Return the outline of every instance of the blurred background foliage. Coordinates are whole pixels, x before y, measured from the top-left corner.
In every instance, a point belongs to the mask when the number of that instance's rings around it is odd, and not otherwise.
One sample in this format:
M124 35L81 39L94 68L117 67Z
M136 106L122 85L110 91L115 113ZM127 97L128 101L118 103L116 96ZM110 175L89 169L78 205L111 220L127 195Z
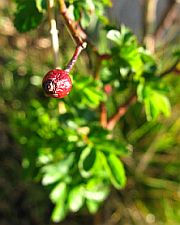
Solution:
M72 15L77 20L81 19L82 26L87 29L88 35L97 46L99 52L110 54L112 58L102 62L102 68L99 70L96 55L92 53L90 48L83 52L73 72L73 89L71 94L63 100L50 99L44 96L41 86L42 77L53 67L53 61L49 31L48 17L43 16L45 6L36 1L36 14L31 9L31 0L25 9L28 15L24 15L23 7L19 7L14 21L14 14L16 7L14 1L1 0L0 5L0 148L1 153L0 184L1 193L0 210L0 225L13 224L52 224L50 217L55 221L64 220L58 224L103 224L107 225L120 224L160 224L175 225L180 223L179 156L180 137L179 100L180 94L179 87L180 83L178 66L161 79L157 76L174 64L179 57L178 48L178 18L156 43L156 50L153 57L144 48L139 46L136 37L124 25L120 29L109 25L108 18L104 16L105 7L111 6L110 1L102 0L84 1L68 1ZM117 110L119 104L123 104L130 94L137 91L138 102L131 106L126 113L117 124L112 133L100 126L99 119L100 113L98 107L101 102L106 102L109 117ZM60 64L63 68L74 51L75 46L60 16L57 15L58 27L60 39ZM21 31L27 31L29 26L35 27L41 20L41 25L35 30L25 33L18 33L14 26L13 20L17 29ZM102 86L111 84L112 94L104 94ZM114 7L107 12L111 20ZM98 70L100 79L93 80L93 76L97 77ZM36 15L33 25L31 15ZM26 20L26 26L23 26L22 20ZM16 3L20 4L24 1L17 0ZM65 218L69 210L72 212ZM125 177L123 166L126 172ZM143 38L139 36L139 41Z

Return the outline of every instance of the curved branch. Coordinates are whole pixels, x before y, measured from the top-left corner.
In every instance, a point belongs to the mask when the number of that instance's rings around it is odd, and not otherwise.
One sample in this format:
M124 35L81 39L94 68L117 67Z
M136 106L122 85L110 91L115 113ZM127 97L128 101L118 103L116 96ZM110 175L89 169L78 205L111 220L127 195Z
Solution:
M125 114L127 111L130 105L131 105L136 102L137 97L135 94L131 96L123 105L119 106L119 107L116 113L108 120L106 128L109 130L113 130L113 129L122 116L125 115Z
M105 128L106 128L107 124L107 111L105 103L101 103L100 106L101 113L100 116L100 122L102 127Z
M81 45L82 45L83 48L83 44L87 38L87 36L85 32L83 31L78 22L75 21L71 19L68 13L68 11L64 0L59 0L60 12L62 15L66 24L70 31L75 41L78 46Z
M80 22L75 21L71 19L68 13L68 9L67 8L64 0L59 0L60 12L61 13L68 28L78 47L79 46L81 45L84 49L85 47L84 42L88 43L89 47L90 45L94 53L98 56L100 60L107 60L111 58L111 56L107 54L99 54L99 53L98 49L94 45L89 39L85 32L84 31L81 27L79 23Z

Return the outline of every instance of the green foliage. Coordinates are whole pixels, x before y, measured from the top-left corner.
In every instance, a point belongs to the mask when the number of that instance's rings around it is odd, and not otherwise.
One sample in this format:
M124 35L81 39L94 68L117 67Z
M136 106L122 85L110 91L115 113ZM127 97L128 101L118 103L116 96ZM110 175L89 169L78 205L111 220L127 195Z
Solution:
M109 0L68 0L70 6L69 6L73 14L74 19L76 20L80 20L81 24L83 28L87 28L94 17L96 14L96 17L104 23L107 23L107 19L104 15L105 10L104 9L105 7L110 6L111 6L111 1Z
M150 53L143 48L138 46L138 43L136 38L129 29L128 29L124 26L122 26L120 31L116 30L109 30L107 34L107 38L112 41L114 45L111 49L112 61L110 61L108 66L109 71L111 71L111 75L110 79L118 79L121 86L121 82L124 87L127 83L128 79L130 79L131 84L132 82L131 77L136 82L142 80L142 77L147 77L147 79L153 78L151 77L155 75L156 70L156 66L155 61L150 54Z
M165 116L169 116L170 114L171 109L169 100L168 99L164 94L167 92L167 88L163 87L160 87L160 83L158 78L156 82L149 82L146 84L142 84L140 83L137 90L137 93L140 101L143 101L145 105L145 109L147 117L148 120L155 119L157 119L158 115L162 112Z
M56 185L50 194L50 197L51 201L55 204L55 207L52 213L52 220L55 222L57 222L61 220L65 217L66 211L66 207L65 202L67 194L66 185L66 183L60 182L60 183Z
M44 105L39 101L33 100L26 111L22 113L20 112L13 118L15 130L17 137L26 150L24 153L24 168L28 177L30 176L42 179L42 184L50 187L50 198L55 205L52 215L53 221L61 221L69 210L75 212L86 205L91 211L95 212L98 207L107 196L109 192L109 186L111 182L117 189L122 188L125 184L125 174L124 169L117 156L129 154L126 146L108 138L108 132L99 126L93 120L89 123L78 118L77 111L73 113L68 104L64 102L67 111L61 116L57 110L58 102L53 99ZM97 207L91 208L93 204ZM91 85L86 87L91 89ZM73 122L70 118L75 118ZM82 78L82 86L84 81ZM104 159L102 161L102 155Z
M45 0L35 0L36 4L36 6L39 12L42 13L46 10L47 6L47 1Z
M118 157L113 154L109 154L106 156L103 154L101 154L101 158L104 164L105 169L107 172L110 179L112 183L117 189L122 188L125 184L126 181L125 176L124 170L123 166L121 162L118 158Z
M110 30L107 34L107 38L112 41L115 45L111 50L113 58L113 64L114 64L118 64L119 61L119 67L116 68L118 72L122 77L126 77L129 73L133 73L133 77L137 79L142 75L143 69L143 63L141 59L141 55L139 53L139 49L136 38L135 37L128 29L123 26L122 25L121 31L122 32L120 32L116 30ZM116 67L113 65L111 66L115 68Z
M18 31L21 32L26 32L32 29L35 29L39 25L42 20L43 14L41 13L43 9L43 5L42 7L43 1L39 2L41 1L30 0L26 1L27 0L16 0L16 2L17 6L15 15L14 24Z
M167 88L163 87L162 84L156 75L157 67L155 61L148 51L143 48L144 47L139 47L135 36L131 32L130 30L123 26L122 26L120 31L114 30L109 30L107 34L107 38L112 41L114 45L111 50L112 60L106 63L106 70L110 72L104 79L104 75L102 78L106 82L111 82L117 79L116 86L121 90L126 90L131 85L137 92L138 97L139 101L143 103L145 107L146 116L148 120L155 119L162 113L166 116L170 116L170 103L168 99L165 94L168 92ZM104 67L102 71L104 73Z
M87 208L90 212L95 213L103 201L108 195L111 185L118 189L123 188L126 182L126 178L123 165L119 157L128 155L129 151L125 140L112 138L112 133L101 127L97 110L101 102L105 102L107 97L103 91L103 84L108 82L114 85L114 89L120 94L131 86L132 91L137 91L139 100L144 104L148 120L152 119L156 119L161 112L168 116L170 112L170 106L168 101L163 92L165 89L159 85L155 77L156 65L154 60L146 50L139 46L135 37L128 29L123 26L120 31L114 30L108 31L107 35L108 39L114 43L111 52L112 59L106 62L102 68L101 75L104 70L109 71L108 79L94 80L91 74L87 76L76 72L73 81L73 89L69 95L65 100L59 102L53 99L44 101L40 100L31 100L25 111L19 111L13 115L14 132L17 138L25 150L23 163L26 176L42 180L42 184L47 187L50 193L50 199L55 205L52 215L52 220L56 222L62 220L69 211L74 212Z
M134 143L138 142L149 128L154 126L153 122L158 119L158 117L161 113L166 116L170 116L170 103L167 96L168 90L163 83L161 78L157 76L157 66L156 61L144 47L139 46L137 39L128 28L122 26L120 30L113 29L108 27L104 28L105 37L108 47L107 51L110 56L108 60L102 62L99 73L101 79L95 80L93 75L94 67L84 74L80 67L73 77L73 88L69 96L62 100L52 99L48 99L44 97L40 85L33 86L29 84L32 78L30 74L37 73L30 70L25 78L18 78L15 84L18 90L13 89L13 93L24 93L23 104L15 107L13 115L9 115L14 135L23 148L23 165L26 178L41 181L43 186L47 189L50 199L54 205L52 213L52 221L58 222L64 219L68 212L75 212L88 209L90 213L96 213L99 208L108 195L112 186L117 189L125 188L126 178L124 167L120 157L130 155L129 146L129 142ZM109 117L113 114L129 93L137 93L139 103L132 114L133 122L129 125L125 118L123 134L119 134L120 132L109 131L101 126L100 122L99 107L102 102L106 104ZM14 22L17 29L21 32L25 32L37 27L42 20L43 14L46 10L46 1L42 0L16 0L17 8ZM89 27L91 20L95 14L97 22L102 22L106 24L107 20L103 15L105 7L111 4L111 0L81 0L83 1L68 0L68 9L72 17L79 21L83 27ZM144 114L138 115L144 105L147 119L150 123L145 123L145 128L140 129L141 122L145 121ZM105 95L103 88L106 83L112 85L112 91L111 95ZM129 127L125 128L127 124L137 131L135 134L127 135ZM4 81L6 90L14 85ZM13 97L11 92L5 97L9 102ZM12 68L8 65L13 73L18 75L18 69ZM90 55L89 60L85 61L87 66L89 62L94 63ZM161 141L159 149L164 147ZM44 62L48 68L50 63ZM178 52L174 55L178 57ZM35 65L40 70L40 66Z
M82 108L86 108L88 107L93 108L97 108L97 107L101 101L105 101L106 97L102 89L102 84L100 81L96 81L91 77L93 76L85 76L83 77L76 74L74 78L74 83L72 84L76 86L76 89L73 89L70 97L74 99L75 99L75 104L78 104L78 107Z

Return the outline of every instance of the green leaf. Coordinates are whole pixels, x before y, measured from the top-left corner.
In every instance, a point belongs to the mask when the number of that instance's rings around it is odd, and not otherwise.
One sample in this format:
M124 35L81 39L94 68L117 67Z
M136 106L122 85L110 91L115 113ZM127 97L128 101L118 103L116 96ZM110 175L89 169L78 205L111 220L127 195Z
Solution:
M70 190L68 198L69 209L73 212L77 212L83 205L84 201L84 189L82 185L77 186L73 187L74 188Z
M120 31L116 30L110 30L107 34L107 38L115 43L116 45L121 46L137 47L137 40L135 36L126 26L122 25Z
M96 152L100 152L99 151L112 153L116 155L121 156L127 155L129 154L131 150L131 146L126 146L125 144L121 143L120 142L113 139L110 139L108 138L109 132L101 127L95 126L91 126L91 128L89 136L89 140L93 143L96 150Z
M89 146L87 146L82 152L80 156L79 162L78 164L80 172L83 177L88 177L92 175L92 169L96 159L96 151Z
M109 192L109 187L103 183L101 179L97 178L93 178L89 180L87 184L84 192L84 197L85 195L86 199L88 199L96 201L101 202L106 198Z
M173 56L179 60L180 58L180 49L176 49L173 53Z
M55 186L55 187L50 194L50 198L54 204L55 203L56 203L55 208L53 210L52 215L51 217L54 222L58 222L63 220L67 212L67 209L65 204L66 194L67 196L66 184L62 182Z
M85 11L84 10L81 20L81 24L83 28L87 28L89 26L91 19L90 15Z
M111 71L115 70L117 74L120 74L123 79L128 79L130 73L131 74L132 74L135 81L140 80L141 77L143 73L143 70L145 70L142 57L140 56L143 54L141 48L138 47L138 43L136 38L130 30L124 26L121 26L121 30L120 31L116 30L110 30L107 34L107 38L114 42L113 48L111 49L111 53L113 60L109 62L111 63L110 66L112 67Z
M76 87L76 89L73 89L71 93L71 97L75 99L78 104L75 104L79 106L78 107L82 108L86 108L87 106L92 108L96 108L100 103L100 102L106 100L105 95L101 88L102 87L102 83L98 81L93 80L93 78L89 76L90 77L80 77L80 79L77 75L74 79L74 84Z
M166 88L160 87L158 82L154 83L152 82L150 83L145 83L147 84L141 83L139 84L137 90L138 99L142 102L144 102L146 115L148 120L156 119L159 115L161 113L162 113L166 116L169 116L171 111L171 108L170 103L168 99L164 94L163 92L167 91L164 89Z
M141 59L143 63L143 72L145 76L147 76L148 79L151 74L151 77L155 75L157 68L156 62L155 60L148 50L147 50L142 47L138 48Z
M62 221L65 217L67 213L67 211L66 206L64 202L59 201L54 208L52 212L51 218L53 222L58 222Z
M33 0L16 0L17 6L17 8L15 14L14 24L18 31L21 32L26 32L37 27L40 23L42 19L43 14L39 12L36 6L36 2Z
M146 99L145 100L145 107L148 121L149 120L156 119L159 114L162 113L166 116L169 116L170 114L171 108L170 103L167 97L166 96L161 94L157 92L155 92L150 95L152 96Z
M59 161L59 162L44 166L43 168L42 166L42 170L41 170L44 175L42 180L42 184L44 185L48 185L53 183L59 180L63 177L66 176L69 170L69 169L73 162L74 158L74 153L70 153L68 157L63 160Z
M98 106L98 105L100 101L101 98L102 100L102 95L100 91L94 89L94 90L89 88L85 88L84 91L85 96L86 100L91 107Z
M120 32L117 30L110 30L107 34L107 38L112 41L118 45L120 45L122 43L121 36Z
M87 198L86 203L87 207L90 213L94 214L98 211L100 204L99 202L88 199Z
M79 20L81 17L81 9L80 11L79 7L73 7L73 11L75 20Z
M36 2L36 6L40 13L43 13L47 7L47 1L45 0L35 0Z
M124 172L124 167L120 160L116 155L112 154L104 155L106 154L101 154L102 159L104 164L105 169L109 177L112 184L118 189L119 189L125 186L126 181L125 170Z
M60 200L65 198L66 192L66 183L62 182L61 182L57 184L52 190L50 194L50 198L53 203L56 203Z
M131 146L125 146L124 144L117 142L113 140L98 140L96 139L94 143L95 143L96 146L96 150L101 150L99 151L105 152L112 153L119 156L124 156L129 154L130 152ZM102 144L103 141L103 146Z
M143 101L144 97L144 91L143 93L144 89L144 84L143 83L139 83L137 87L137 93L138 99L141 103Z
M111 0L102 0L103 4L108 6L111 7L112 5L112 4Z
M92 17L96 22L98 18L100 22L106 22L107 20L105 16L104 15L104 11L106 6L111 6L111 1L109 0L101 0L103 1L95 0L82 0L80 1L69 1L71 5L71 7L73 3L74 16L76 20L80 20L81 25L85 28L85 27L89 26L90 22Z

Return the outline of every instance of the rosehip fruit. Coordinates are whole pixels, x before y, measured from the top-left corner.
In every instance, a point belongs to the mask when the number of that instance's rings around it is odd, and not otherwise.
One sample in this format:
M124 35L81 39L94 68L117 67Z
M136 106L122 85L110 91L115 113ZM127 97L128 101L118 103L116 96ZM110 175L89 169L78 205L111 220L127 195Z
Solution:
M112 86L110 84L106 84L104 87L104 91L108 94L110 94L112 91Z
M46 94L51 97L58 98L62 98L68 95L72 88L72 83L71 79L69 75L66 71L58 69L55 69L48 72L43 79L42 84L42 86Z

